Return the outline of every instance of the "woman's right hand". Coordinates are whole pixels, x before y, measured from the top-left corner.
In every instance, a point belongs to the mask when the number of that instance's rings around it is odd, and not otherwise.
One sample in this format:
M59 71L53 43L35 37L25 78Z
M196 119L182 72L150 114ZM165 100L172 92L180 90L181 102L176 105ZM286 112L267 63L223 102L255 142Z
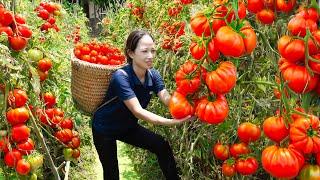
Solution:
M196 116L190 116L190 115L184 118L178 119L171 119L170 125L176 125L181 124L188 121L194 121L196 118Z

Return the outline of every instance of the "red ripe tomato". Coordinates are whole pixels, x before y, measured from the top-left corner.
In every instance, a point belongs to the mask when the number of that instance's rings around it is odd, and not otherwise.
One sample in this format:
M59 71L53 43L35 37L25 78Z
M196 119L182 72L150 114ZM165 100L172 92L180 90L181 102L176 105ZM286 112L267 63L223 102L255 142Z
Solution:
M5 10L4 11L0 11L0 24L2 24L4 26L10 26L8 25L12 24L14 17L12 12Z
M17 151L18 150L24 155L26 155L31 154L31 153L34 149L34 141L30 138L29 137L26 141L18 143L16 147L17 147Z
M255 48L256 48L257 42L257 38L255 33L251 26L250 26L247 25L242 28L241 28L240 32L244 34L246 36L243 38L245 49L245 53L248 54L252 53Z
M47 108L52 108L56 103L56 98L51 92L47 92L43 94L43 100Z
M9 36L8 38L10 46L14 51L19 51L25 48L27 44L27 42L26 38L19 36L13 35L15 36Z
M58 108L53 108L53 112L54 116L64 117L64 113L62 109Z
M224 145L220 143L216 143L212 149L212 151L215 157L220 160L225 160L229 158L229 147L228 145Z
M43 20L47 20L48 19L50 15L48 11L44 9L39 9L38 12L37 16L43 19Z
M176 91L175 91L171 97L171 98L169 101L169 110L173 118L174 117L176 119L180 119L188 116L189 115L193 115L194 113L194 109L193 107L183 95Z
M81 57L81 53L80 49L74 49L74 54L79 60Z
M53 128L57 127L61 122L62 120L63 122L63 118L59 116L55 116L51 119L50 123L51 122L50 126Z
M238 7L238 15L239 19L244 19L246 16L246 7L244 2L240 2L239 0ZM228 16L227 19L228 22L230 22L236 19L235 13L234 10L231 10L231 11Z
M278 117L274 116L266 119L263 123L263 130L265 135L270 139L278 143L288 136L289 132L289 128L285 126L284 120L282 117Z
M13 36L13 31L11 27L0 27L0 34L4 33L8 35L6 36Z
M264 8L264 1L262 0L248 0L247 4L247 8L249 12L256 13L260 11Z
M25 25L18 25L16 29L15 30L16 34L25 38L31 38L32 34L32 31Z
M60 130L56 132L55 133L55 137L61 141L61 142L66 143L67 143L72 140L73 136L73 134L71 130L69 129L64 129Z
M83 55L89 55L89 54L91 51L88 45L84 45L81 49L82 56Z
M225 176L229 177L233 177L236 173L236 168L234 163L232 162L233 163L229 163L226 159L226 162L225 160L222 166L222 174Z
M4 161L7 166L10 167L14 168L17 164L17 163L21 158L22 160L22 156L21 154L18 150L14 149L12 149L12 151L7 152L4 157Z
M71 141L68 143L68 147L73 148L71 149L75 149L79 147L80 145L80 141L81 143L80 138L79 136L75 136L77 137L73 137Z
M9 92L8 99L8 104L12 107L21 107L25 105L28 99L28 97L25 91L20 89L14 89L14 90Z
M246 143L253 142L259 139L261 134L261 132L260 128L256 125L249 122L245 122L245 123L240 124L237 130L237 134L239 138L241 141Z
M20 14L16 14L15 13L14 18L16 22L16 23L21 24L26 24L26 21L24 17Z
M48 18L47 21L48 22L51 24L55 24L56 21L54 17L52 17L52 16Z
M206 97L203 98L197 103L195 115L196 114L200 120L206 123L213 124L218 124L224 121L227 116L228 116L229 108L227 101L224 96L224 95L220 95L222 94L216 96L216 100L215 101L211 101Z
M205 37L206 37L211 35L209 22L204 13L198 13L191 17L190 23L192 31L198 36L202 36L203 32Z
M298 36L304 37L306 34L306 30L307 28L312 32L316 30L317 30L317 25L315 21L308 19L307 20L302 17L296 16L289 21L288 25L288 29L291 33L291 34L295 36L300 35Z
M263 150L261 160L264 170L271 174L273 177L278 178L286 178L290 179L295 177L299 174L300 166L299 161L295 153L289 148L279 148L278 146L272 145L274 146L269 146Z
M208 44L208 55L212 62L214 62L220 57L220 53L215 41L214 37Z
M298 14L297 12L296 16L302 17L307 20L308 19L312 20L316 22L317 22L319 18L319 14L315 8L307 8L303 7L298 9Z
M257 170L259 165L256 159L252 157L248 157L250 158L243 159L241 158L236 161L236 168L237 172L241 174L242 175L250 175L254 174Z
M264 9L262 10L258 12L257 11L256 18L259 19L257 20L263 24L272 24L274 22L275 18L275 16L274 11L273 11L270 9Z
M240 143L239 143L231 145L230 149L230 153L232 157L237 158L241 155L246 154L247 154L251 151L250 150L247 144L246 144L242 142Z
M72 156L72 157L76 159L80 157L80 150L78 149L73 149Z
M9 143L10 145L9 138L6 136L2 136L4 137L0 137L0 154L2 152L7 153L9 150Z
M279 63L279 68L284 80L287 82L290 89L297 93L306 93L312 91L316 87L319 77L316 73L313 77L309 74L305 66L295 64L283 58L280 58Z
M201 82L200 81L200 71L196 71L198 66L190 61L187 61L179 68L175 75L175 79L177 86L177 91L183 95L192 94L196 92L200 86Z
M289 12L292 10L296 3L296 0L276 0L276 8L281 11L284 12L288 13Z
M190 51L190 53L194 59L199 60L205 55L206 49L206 48L203 42L201 43L203 44L199 44L195 42L192 42L189 49Z
M31 167L30 163L26 160L25 159L21 159L17 162L16 169L17 173L21 175L26 175L30 172L31 168Z
M81 60L88 62L92 61L91 60L91 57L88 55L83 55L81 58Z
M313 116L314 117L308 118L299 118L294 121L291 125L289 133L290 140L293 146L299 150L306 154L311 153L319 153L320 151L320 137L318 137L319 127L320 123L318 118Z
M40 79L40 82L42 82L47 79L48 75L48 71L46 71L44 72L38 69L37 71Z
M231 27L227 26L223 26L217 31L216 36L216 42L220 52L224 55L227 56L239 57L245 53L245 47L243 39L241 35L233 30Z
M294 63L300 61L302 61L305 55L304 41L299 39L297 39L293 40L292 37L288 36L284 35L286 36L282 36L278 41L278 48L280 55L289 61Z
M23 124L19 124L14 126L13 126L11 130L11 137L13 141L18 143L28 140L28 139L30 136L30 130L31 132L30 128Z
M187 4L191 4L193 0L180 0L181 3L186 5Z
M315 73L320 74L320 63L315 62L311 60L307 61L309 62L310 69L311 68ZM318 55L311 56L314 58L320 61L320 54L316 54Z
M18 124L25 123L29 118L29 111L24 107L19 107L21 108L10 109L6 114L7 121L13 126Z
M232 62L228 61L224 61L220 63L218 67L215 71L208 72L206 76L206 83L211 91L212 92L215 94L224 94L230 92L233 87L234 87L236 83L237 75L236 68Z
M44 72L50 70L52 66L52 62L51 60L47 58L44 58L38 61L38 69Z

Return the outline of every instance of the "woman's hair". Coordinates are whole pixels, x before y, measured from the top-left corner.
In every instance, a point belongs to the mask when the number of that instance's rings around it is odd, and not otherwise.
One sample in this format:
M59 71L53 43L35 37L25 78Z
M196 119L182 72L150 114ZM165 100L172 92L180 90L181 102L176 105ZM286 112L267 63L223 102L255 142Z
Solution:
M154 42L154 40L153 37L147 32L143 30L134 30L136 31L132 31L129 35L126 42L125 53L126 59L127 57L127 62L130 64L132 64L132 59L129 55L130 51L135 51L135 50L137 47L138 43L143 36L146 35L150 36Z

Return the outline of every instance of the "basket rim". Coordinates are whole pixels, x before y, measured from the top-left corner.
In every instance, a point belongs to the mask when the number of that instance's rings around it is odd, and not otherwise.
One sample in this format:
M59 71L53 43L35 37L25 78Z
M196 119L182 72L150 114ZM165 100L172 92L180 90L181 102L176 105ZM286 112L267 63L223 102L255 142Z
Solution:
M94 68L102 69L115 70L120 68L128 64L126 59L125 62L123 64L117 65L111 65L97 64L84 61L79 59L74 55L74 51L72 51L71 54L71 62L74 63L79 63L80 65L87 66Z

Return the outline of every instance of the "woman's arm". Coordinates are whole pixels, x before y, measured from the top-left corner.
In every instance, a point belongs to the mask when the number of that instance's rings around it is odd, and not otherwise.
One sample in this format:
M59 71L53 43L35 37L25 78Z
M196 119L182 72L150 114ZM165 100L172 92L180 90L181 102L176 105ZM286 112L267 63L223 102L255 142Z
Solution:
M162 90L157 94L161 101L167 106L168 106L170 98L171 98L171 96L167 90L165 89Z
M144 120L153 124L166 125L168 126L173 125L180 124L188 120L191 120L195 118L190 116L180 119L170 119L162 117L151 112L142 108L137 98L135 97L124 101L125 104L132 113L138 118Z

